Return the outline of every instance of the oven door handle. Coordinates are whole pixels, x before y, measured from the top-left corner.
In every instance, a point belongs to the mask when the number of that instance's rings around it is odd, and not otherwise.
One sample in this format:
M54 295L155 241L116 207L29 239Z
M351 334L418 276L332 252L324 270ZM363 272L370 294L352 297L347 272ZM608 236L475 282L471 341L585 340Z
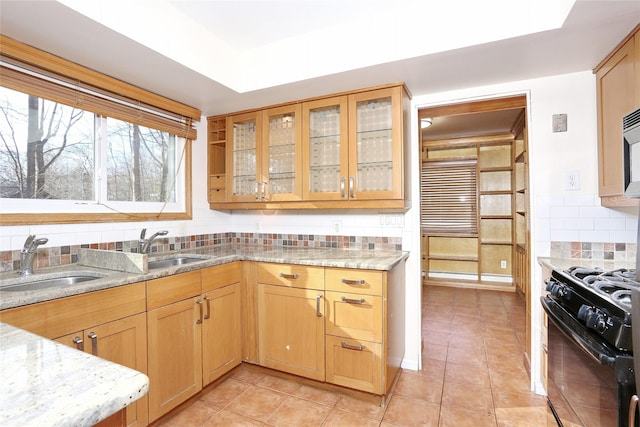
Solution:
M614 366L616 361L616 350L604 341L595 339L592 333L556 302L547 296L541 298L542 305L550 321L564 334L571 340L575 342L582 350L594 360L604 366Z

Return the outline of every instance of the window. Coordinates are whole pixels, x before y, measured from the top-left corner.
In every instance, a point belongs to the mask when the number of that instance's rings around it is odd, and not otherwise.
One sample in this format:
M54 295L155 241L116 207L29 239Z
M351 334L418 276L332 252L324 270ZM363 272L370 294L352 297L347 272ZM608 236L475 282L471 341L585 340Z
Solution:
M190 143L196 136L192 121L199 118L199 111L121 82L0 36L3 48L0 58L0 192L2 207L0 221L4 224L18 224L117 221L190 218Z
M421 179L421 226L423 234L465 234L474 235L478 233L477 216L477 160L444 161L423 161Z

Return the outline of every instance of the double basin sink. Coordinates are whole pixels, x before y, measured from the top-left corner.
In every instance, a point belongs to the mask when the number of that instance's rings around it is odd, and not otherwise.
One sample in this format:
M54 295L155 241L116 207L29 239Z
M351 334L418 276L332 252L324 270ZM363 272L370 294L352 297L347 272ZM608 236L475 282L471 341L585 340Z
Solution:
M100 279L106 277L106 274L85 271L64 273L56 273L44 274L40 276L36 275L32 276L35 280L24 281L20 281L20 283L10 284L4 286L0 286L0 291L11 292L19 292L41 290L72 285L79 283ZM209 258L192 257L187 255L176 255L159 259L155 259L147 261L147 266L149 271L157 270L179 266L195 262L204 261Z

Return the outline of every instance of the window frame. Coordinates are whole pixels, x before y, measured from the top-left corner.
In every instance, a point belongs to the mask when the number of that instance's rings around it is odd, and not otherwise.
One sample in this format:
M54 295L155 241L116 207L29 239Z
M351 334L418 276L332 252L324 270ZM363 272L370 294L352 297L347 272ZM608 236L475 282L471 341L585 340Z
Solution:
M163 211L164 203L158 203L163 206L155 212L148 211L148 206L154 203L139 202L141 207L146 205L147 211L121 211L103 206L96 212L98 204L92 201L86 202L87 212L48 212L0 213L0 225L58 224L174 220L192 219L192 141L198 137L192 122L200 120L200 110L155 94L21 43L0 34L1 53L0 58L5 63L9 63L49 78L38 80L39 88L29 84L35 78L17 74L15 70L1 66L0 71L2 86L69 105L69 90L50 81L72 82L78 89L86 90L89 95L82 94L82 102L86 101L92 107L85 110L169 132L184 140L183 168L184 194L177 197L177 201L184 201L184 207L179 211ZM131 106L142 106L142 113L132 108L122 107L127 104ZM3 78L11 73L18 78L12 80ZM120 205L126 208L129 203L115 202L114 207ZM54 96L41 96L50 89ZM29 199L35 203L39 200ZM74 201L66 201L68 205Z

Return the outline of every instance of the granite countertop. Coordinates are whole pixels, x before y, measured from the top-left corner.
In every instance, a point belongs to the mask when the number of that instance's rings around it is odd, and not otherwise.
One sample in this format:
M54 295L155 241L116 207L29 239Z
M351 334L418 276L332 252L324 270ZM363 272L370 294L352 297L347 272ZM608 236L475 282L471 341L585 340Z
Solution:
M134 370L74 349L0 322L0 376L2 380L0 387L0 426L91 426L115 413L142 397L148 392L149 380L147 376Z
M606 271L622 268L631 269L635 269L635 261L605 260L580 259L570 258L561 258L539 257L538 262L552 270L557 269L565 270L571 267L577 266L593 268L598 267Z
M199 258L203 260L181 265L148 271L146 267L146 255L109 251L98 251L86 250L82 261L67 266L37 269L32 276L22 277L13 272L0 274L0 310L7 309L144 281L241 260L342 268L350 268L380 270L389 270L408 257L408 252L399 251L367 250L324 248L266 247L250 245L220 245L183 251L148 255L149 259L160 259L182 255ZM67 275L88 275L99 276L95 280L37 290L13 291L2 290L2 287L27 283L35 280L66 276Z

